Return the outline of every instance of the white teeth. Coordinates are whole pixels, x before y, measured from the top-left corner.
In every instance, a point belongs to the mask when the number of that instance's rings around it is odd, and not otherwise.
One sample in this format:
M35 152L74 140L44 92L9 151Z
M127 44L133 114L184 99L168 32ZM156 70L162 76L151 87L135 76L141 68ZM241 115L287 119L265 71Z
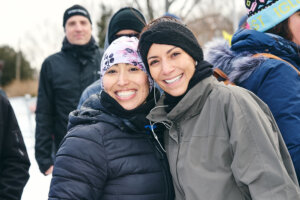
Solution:
M130 96L134 94L136 92L134 91L120 91L122 92L117 92L117 95L121 97L121 98L125 98Z
M166 81L169 85L170 84L178 80L182 77L182 74L174 78L169 80L165 80L165 83Z

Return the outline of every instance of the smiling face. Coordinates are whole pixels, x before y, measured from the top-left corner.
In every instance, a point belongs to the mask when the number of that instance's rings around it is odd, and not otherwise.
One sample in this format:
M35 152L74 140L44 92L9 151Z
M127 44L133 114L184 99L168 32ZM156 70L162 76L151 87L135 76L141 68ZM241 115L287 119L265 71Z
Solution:
M185 93L188 87L189 82L193 75L195 71L195 62L193 58L183 50L181 48L170 45L160 44L153 44L150 48L147 57L147 61L151 75L156 82L164 91L173 96L179 96Z
M65 33L69 43L76 45L83 45L87 44L90 40L91 39L92 29L91 24L87 18L83 16L77 15L70 17L67 21L65 27Z
M291 16L290 15L289 22L289 28L291 32L292 36L292 41L297 44L300 45L300 11L299 11L295 13Z
M149 84L147 75L141 69L134 65L121 63L114 65L107 70L103 77L103 86L105 91L121 105L124 109L129 110L134 109L143 103L144 103L149 93Z

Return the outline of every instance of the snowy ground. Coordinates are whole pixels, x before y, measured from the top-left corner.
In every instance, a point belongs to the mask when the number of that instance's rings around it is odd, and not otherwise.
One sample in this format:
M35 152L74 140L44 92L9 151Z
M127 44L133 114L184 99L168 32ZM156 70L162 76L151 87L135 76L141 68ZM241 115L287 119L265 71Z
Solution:
M49 186L50 186L51 176L45 176L39 172L37 163L34 156L34 145L35 141L34 137L35 125L35 116L33 111L35 106L36 99L29 96L23 97L17 97L9 99L12 106L16 115L19 125L23 135L24 141L25 142L31 163L30 172L30 177L28 182L24 189L23 193L22 200L46 200L48 196Z

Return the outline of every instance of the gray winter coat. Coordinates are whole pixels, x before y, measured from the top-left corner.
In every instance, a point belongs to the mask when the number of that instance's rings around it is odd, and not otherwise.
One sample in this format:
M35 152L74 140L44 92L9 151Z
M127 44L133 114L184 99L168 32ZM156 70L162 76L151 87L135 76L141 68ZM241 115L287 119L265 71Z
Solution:
M250 199L265 200L270 199L275 200L293 200L300 199L299 187L292 162L279 130L269 109L261 100L252 93L237 86L226 86L218 81L213 77L209 77L194 86L176 106L167 114L163 108L164 94L156 106L147 117L153 121L166 123L170 125L169 131L165 138L165 144L175 188L176 200L241 200Z

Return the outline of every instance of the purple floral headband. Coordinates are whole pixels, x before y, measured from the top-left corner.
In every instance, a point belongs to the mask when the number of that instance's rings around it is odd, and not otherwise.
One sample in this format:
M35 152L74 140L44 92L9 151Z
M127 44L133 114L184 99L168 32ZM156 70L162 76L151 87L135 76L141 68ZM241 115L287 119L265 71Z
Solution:
M153 86L153 81L151 77L148 73L137 50L138 42L138 38L134 37L123 36L113 41L110 45L106 50L102 58L100 69L101 82L101 86L103 89L103 83L102 78L108 69L114 65L120 63L131 64L138 67L139 68L144 72L145 72L148 78L150 87L150 92Z

